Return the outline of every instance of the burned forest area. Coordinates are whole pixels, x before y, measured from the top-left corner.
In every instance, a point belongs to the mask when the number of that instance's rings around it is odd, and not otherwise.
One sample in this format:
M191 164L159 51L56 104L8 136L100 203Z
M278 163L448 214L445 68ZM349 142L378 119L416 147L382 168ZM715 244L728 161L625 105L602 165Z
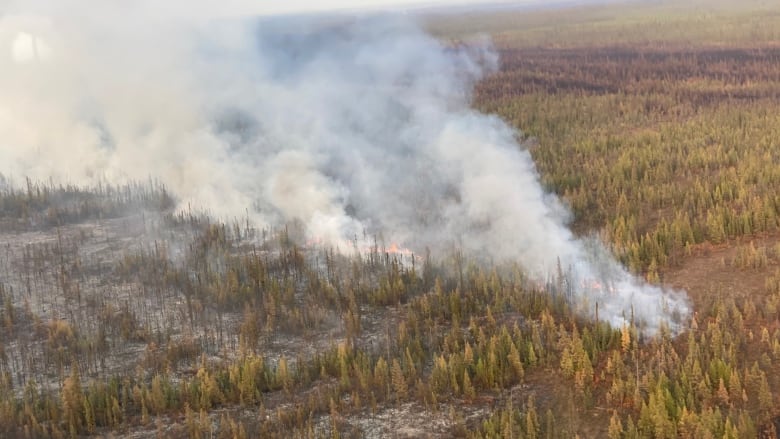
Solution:
M430 212L467 216L471 210L451 210L472 194L449 180L454 164L471 161L434 148L422 155L424 168L449 159L447 172L424 179L414 169L389 176L403 204L418 184L442 187L411 210L335 240L312 233L312 217L291 215L264 225L252 213L221 215L218 203L236 201L230 192L217 193L213 205L194 205L161 175L128 183L100 179L84 182L0 174L0 437L17 438L539 438L780 438L780 83L780 6L759 0L707 2L688 0L571 5L526 9L422 10L419 21L444 54L490 42L476 65L495 54L498 63L474 75L466 105L479 123L458 121L457 129L501 125L486 138L512 138L511 146L529 157L530 181L539 189L541 215L504 224L502 216L475 215L467 225L445 218L416 226L400 241L377 225L400 227ZM540 232L564 236L558 247L576 256L562 259L541 254L549 271L539 277L526 254L513 259L506 246L536 241L489 235L492 231L520 230L526 222L562 213ZM316 188L284 193L306 197L322 189L324 180L305 174L319 162L279 155L273 166L294 162L295 179ZM381 217L400 201L346 205L347 217L358 217L374 206ZM336 200L356 185L333 167L322 174L347 182L326 196ZM473 238L436 246L434 238L473 230ZM403 148L386 166L403 167L414 154ZM258 208L287 206L263 191ZM399 84L417 88L419 80L401 69ZM452 126L444 124L441 144L471 137L449 137ZM461 97L441 88L432 92L449 98L445 108ZM393 126L369 135L385 136L406 129ZM460 60L453 76L476 67ZM569 263L602 277L578 276ZM287 34L273 44L299 44ZM432 239L411 239L440 227ZM285 188L294 183L275 179L270 184ZM318 59L302 50L296 57ZM419 62L434 75L441 70ZM403 121L419 117L410 110Z

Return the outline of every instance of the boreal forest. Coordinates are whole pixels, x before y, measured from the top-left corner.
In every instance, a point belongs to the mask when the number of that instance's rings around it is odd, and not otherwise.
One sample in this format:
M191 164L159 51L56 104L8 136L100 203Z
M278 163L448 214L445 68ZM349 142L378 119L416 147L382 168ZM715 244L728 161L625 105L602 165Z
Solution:
M101 180L86 183L9 174L0 180L0 437L27 438L407 438L776 438L780 431L780 5L767 1L707 1L687 0L461 10L421 10L419 21L445 53L486 44L499 61L473 81L468 107L509 124L519 149L529 154L543 192L559 199L574 240L596 240L636 281L684 295L690 308L652 331L640 321L641 305L626 307L619 319L607 319L608 306L587 300L591 286L571 281L564 262L540 279L522 262L471 251L473 247L422 245L398 241L378 228L350 236L338 245L310 234L306 218L258 224L248 208L243 215L221 216L216 206L187 205L162 175L124 182Z

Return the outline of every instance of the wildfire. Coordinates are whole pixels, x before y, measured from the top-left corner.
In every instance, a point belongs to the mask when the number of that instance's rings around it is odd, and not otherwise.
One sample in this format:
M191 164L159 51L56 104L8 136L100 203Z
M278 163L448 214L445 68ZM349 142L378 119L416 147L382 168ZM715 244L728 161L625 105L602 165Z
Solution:
M596 292L606 292L614 294L616 290L614 286L610 284L605 284L596 280L582 280L582 288L589 291Z
M316 238L311 238L307 239L304 245L305 247L309 248L323 245L325 241L321 238L314 237Z
M405 258L409 258L413 257L417 259L412 250L397 243L393 242L386 246L377 244L376 242L362 241L349 241L345 240L334 245L343 250L348 250L353 249L361 254L378 253L383 253L400 256ZM311 237L305 241L304 247L309 248L313 248L326 245L328 241L320 237Z
M590 282L590 289L597 290L602 290L603 288L603 284L600 282L594 280Z
M409 256L413 254L413 253L410 249L402 247L395 243L391 243L389 247L384 250L388 253L393 254L398 254L406 256Z

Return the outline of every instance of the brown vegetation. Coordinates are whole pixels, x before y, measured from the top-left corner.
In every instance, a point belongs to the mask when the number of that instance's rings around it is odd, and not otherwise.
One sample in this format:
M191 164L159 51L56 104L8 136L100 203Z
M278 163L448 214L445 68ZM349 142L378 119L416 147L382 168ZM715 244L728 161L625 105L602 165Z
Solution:
M599 233L633 271L690 291L697 311L688 328L676 338L667 331L650 340L630 324L617 328L577 317L564 299L529 281L518 266L482 266L459 254L410 258L375 249L359 256L344 256L332 249L297 244L295 224L278 230L255 230L247 221L217 222L192 212L171 212L174 201L156 182L123 187L77 188L26 182L25 190L3 189L0 193L0 433L15 437L74 437L86 435L149 437L382 437L399 434L451 437L767 438L776 436L780 382L780 206L777 138L780 51L769 42L776 17L748 4L739 17L750 16L759 33L751 40L740 23L719 28L736 36L727 45L705 26L676 29L681 23L730 24L720 8L711 19L667 15L669 4L629 10L589 8L542 13L537 23L561 23L557 29L512 29L504 18L491 25L503 60L502 69L479 84L473 102L522 129L545 184L570 204L579 233ZM621 40L620 31L632 25L641 35Z

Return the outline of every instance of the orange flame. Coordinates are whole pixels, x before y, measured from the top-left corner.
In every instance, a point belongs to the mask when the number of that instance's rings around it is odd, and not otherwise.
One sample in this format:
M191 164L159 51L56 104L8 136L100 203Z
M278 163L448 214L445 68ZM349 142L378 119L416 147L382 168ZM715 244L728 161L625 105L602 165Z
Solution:
M391 243L389 247L385 249L386 252L391 254L410 255L412 254L412 251L407 248L401 247L397 244L395 243Z
M324 242L322 238L316 237L312 238L310 238L306 240L305 244L305 247L312 247L321 245Z
M342 246L338 246L343 249L350 249L354 248L358 253L367 253L380 252L400 256L404 258L409 258L413 257L416 260L420 258L410 249L402 246L397 243L391 243L387 246L382 245L381 247L375 243L371 244L359 242L352 242L344 241ZM325 244L325 241L319 237L310 237L305 242L304 246L307 248L313 248Z
M615 293L615 286L608 284L606 286L602 283L596 280L585 281L585 279L582 283L582 287L588 290L593 291L604 292Z

